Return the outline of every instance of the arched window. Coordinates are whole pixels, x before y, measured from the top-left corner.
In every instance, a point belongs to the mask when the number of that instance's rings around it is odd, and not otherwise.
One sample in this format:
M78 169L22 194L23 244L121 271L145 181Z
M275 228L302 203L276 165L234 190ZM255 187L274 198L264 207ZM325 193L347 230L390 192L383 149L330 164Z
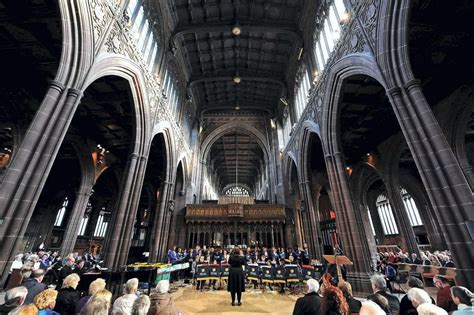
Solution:
M88 223L90 214L92 210L92 206L90 202L90 200L87 205L84 217L81 220L80 226L78 234L80 236L84 236L86 231L87 223Z
M399 233L390 203L385 195L378 195L376 202L377 211L379 215L385 235L395 235Z
M228 196L236 196L249 197L250 195L249 191L245 188L240 186L234 186L229 188L225 191L225 195Z
M328 59L340 37L342 31L341 24L345 18L346 10L343 0L334 0L334 2L330 5L328 10L322 20L322 23L317 23L322 26L314 33L314 51L319 72L323 70Z
M151 25L156 25L156 22L150 23L147 18L141 0L130 0L126 10L127 13L130 18L130 27L135 39L135 43L138 49L142 54L143 59L149 71L153 72L157 57L159 52L158 39L156 32Z
M400 191L404 204L411 226L418 226L423 225L419 211L412 196L409 194L405 188L401 188Z
M165 72L165 74L163 84L163 95L167 98L168 102L168 106L170 110L172 113L176 113L179 109L179 105L181 101L181 96L179 92L177 80L174 77L172 73L168 68Z
M99 214L94 232L93 236L96 237L105 237L108 225L108 221L106 219L106 215L110 214L108 212L107 214L105 207L103 207Z
M300 66L297 75L295 85L295 97L294 102L296 111L297 119L301 116L305 108L308 101L308 97L309 91L311 87L310 76L305 65L304 64Z
M371 225L371 230L374 236L376 236L376 234L374 226L371 215L368 205L366 209L367 210L367 214L369 219L370 227Z
M65 199L63 201L62 206L58 211L55 219L54 226L58 227L62 226L68 204L68 202L69 202L67 197L65 197Z

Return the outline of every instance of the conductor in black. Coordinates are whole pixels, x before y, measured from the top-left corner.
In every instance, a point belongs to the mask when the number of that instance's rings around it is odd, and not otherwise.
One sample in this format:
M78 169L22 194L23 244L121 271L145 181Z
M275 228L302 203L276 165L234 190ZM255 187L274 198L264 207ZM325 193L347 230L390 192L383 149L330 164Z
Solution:
M235 304L235 298L237 294L237 305L240 306L241 304L241 300L242 292L245 292L245 273L242 266L245 265L245 258L241 254L240 248L235 248L232 253L230 257L228 262L230 266L228 282L228 290L231 294L232 302L232 306L236 305Z

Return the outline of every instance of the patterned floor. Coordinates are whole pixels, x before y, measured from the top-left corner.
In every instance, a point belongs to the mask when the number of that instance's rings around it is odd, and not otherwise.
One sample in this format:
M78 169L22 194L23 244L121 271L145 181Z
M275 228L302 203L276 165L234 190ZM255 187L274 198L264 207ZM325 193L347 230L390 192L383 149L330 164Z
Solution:
M184 288L179 288L178 291L172 294L178 306L186 315L199 314L215 315L222 314L228 315L241 314L272 314L277 315L292 314L294 306L297 296L287 295L280 294L274 291L268 291L263 293L259 291L254 292L248 291L243 294L242 302L242 306L231 306L230 294L226 290L208 291L201 292L194 290L190 287Z

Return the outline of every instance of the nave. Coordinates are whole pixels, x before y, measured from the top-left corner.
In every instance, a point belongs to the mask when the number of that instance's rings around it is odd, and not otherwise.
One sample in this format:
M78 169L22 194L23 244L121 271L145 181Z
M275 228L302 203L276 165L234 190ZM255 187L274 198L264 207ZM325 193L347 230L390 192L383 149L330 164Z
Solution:
M467 47L474 43L470 22L474 7L470 1L456 0L448 3L420 0L218 0L24 0L18 1L0 0L0 64L4 70L0 93L0 285L4 290L22 285L38 269L44 270L47 283L60 286L62 268L75 270L79 260L84 261L84 273L97 272L125 282L137 264L149 278L139 276L139 283L151 283L160 269L186 264L214 264L215 251L221 259L239 247L246 264L270 263L272 274L282 265L308 266L321 272L312 276L322 283L327 273L337 286L341 277L362 298L373 292L371 276L384 274L389 292L415 276L425 287L454 301L446 286L474 289L473 147L473 62ZM330 257L346 256L345 263L331 264ZM123 283L106 282L115 299L119 292L111 287ZM345 271L340 277L337 266Z

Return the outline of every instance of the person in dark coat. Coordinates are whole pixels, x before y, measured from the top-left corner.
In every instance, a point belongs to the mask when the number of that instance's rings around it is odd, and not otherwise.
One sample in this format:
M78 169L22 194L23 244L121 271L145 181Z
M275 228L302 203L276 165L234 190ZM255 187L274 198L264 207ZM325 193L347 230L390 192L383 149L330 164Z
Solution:
M66 263L59 271L59 276L58 283L61 287L65 278L73 272L73 268L75 261L75 259L69 256L66 259Z
M316 315L320 314L321 303L321 299L318 294L319 288L319 282L314 279L310 279L307 281L308 293L303 297L301 297L296 301L295 306L293 311L293 315Z
M0 315L6 315L16 312L24 303L28 291L25 287L21 286L19 287L15 287L7 291L6 292L5 297L4 295L5 303L1 305L0 306Z
M33 303L34 297L38 294L44 290L45 290L46 286L44 283L42 283L44 277L45 271L42 269L37 269L32 272L32 273L31 277L25 280L22 285L28 289L28 293L25 299L24 305L28 304Z
M236 305L235 304L235 298L237 294L238 307L241 305L241 300L242 292L245 292L245 273L242 267L245 265L245 258L241 254L239 248L235 248L232 254L229 259L229 263L230 267L228 281L228 286L227 290L231 293L232 302L232 306Z
M417 313L416 309L413 305L411 301L409 299L407 294L401 299L400 304L400 315L416 315ZM414 276L410 276L407 281L408 286L411 288L415 288L424 289L424 285L422 281ZM432 302L432 304L436 304L433 298L431 298Z
M352 288L351 286L348 282L344 281L338 285L342 292L349 306L349 309L350 313L359 313L362 306L362 303L358 300L353 297L352 292Z
M62 315L75 315L76 306L80 299L80 292L76 289L79 282L80 278L76 273L72 273L64 279L62 288L59 290L55 305L54 310Z
M386 284L386 280L384 276L379 274L374 274L371 278L372 289L375 294L379 294L385 298L388 302L392 313L399 313L400 309L400 303L398 298L397 297L386 292L387 288Z

